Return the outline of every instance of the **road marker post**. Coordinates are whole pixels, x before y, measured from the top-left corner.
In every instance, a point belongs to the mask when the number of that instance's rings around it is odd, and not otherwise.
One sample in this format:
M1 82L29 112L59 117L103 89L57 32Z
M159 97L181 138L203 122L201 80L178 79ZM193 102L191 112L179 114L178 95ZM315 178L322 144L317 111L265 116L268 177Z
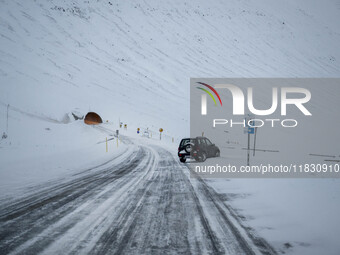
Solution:
M257 131L257 127L255 127L254 140L253 154L253 158L255 156L256 146L256 139Z
M108 152L108 141L106 136L106 152Z
M250 164L250 145L251 135L255 135L254 143L253 156L255 156L255 149L256 135L255 131L256 129L254 126L253 116L249 114L248 115L245 119L246 125L244 131L248 136L247 149L247 166L251 165Z
M119 130L116 130L116 137L117 143L117 147L118 149L118 144L119 134Z
M161 128L159 129L160 135L160 141L161 139L161 135L163 131L163 129Z

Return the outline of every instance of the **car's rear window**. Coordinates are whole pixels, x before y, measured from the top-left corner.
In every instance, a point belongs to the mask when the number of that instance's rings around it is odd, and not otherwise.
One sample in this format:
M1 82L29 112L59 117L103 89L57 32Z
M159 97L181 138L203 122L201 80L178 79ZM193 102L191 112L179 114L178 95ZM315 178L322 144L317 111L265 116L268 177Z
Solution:
M189 143L194 143L194 139L182 139L181 144L180 142L180 146L184 146L188 144Z

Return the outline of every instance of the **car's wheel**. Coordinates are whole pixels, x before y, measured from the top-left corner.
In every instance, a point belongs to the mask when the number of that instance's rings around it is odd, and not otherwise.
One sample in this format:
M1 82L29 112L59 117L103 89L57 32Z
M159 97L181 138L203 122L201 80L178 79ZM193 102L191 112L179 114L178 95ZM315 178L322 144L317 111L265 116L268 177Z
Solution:
M191 153L192 149L192 144L188 144L185 146L185 150L187 153Z
M218 149L215 154L215 157L220 157L220 151Z
M204 162L207 158L207 154L204 152L201 153L201 154L196 157L195 158L196 161L200 162Z
M186 162L186 158L180 158L180 162L185 163Z
M201 159L202 163L203 161L204 163L207 158L207 154L204 152L202 152Z

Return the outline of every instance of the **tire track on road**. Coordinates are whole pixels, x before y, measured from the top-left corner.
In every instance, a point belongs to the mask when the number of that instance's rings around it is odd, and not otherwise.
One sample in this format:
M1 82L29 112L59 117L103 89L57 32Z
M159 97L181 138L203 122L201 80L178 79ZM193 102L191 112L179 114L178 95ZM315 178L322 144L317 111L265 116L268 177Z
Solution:
M219 195L200 178L191 178L189 168L180 162L166 149L153 145L135 145L130 140L130 146L137 146L127 161L117 164L113 161L108 165L103 165L97 170L84 171L85 175L80 175L68 182L62 182L26 198L11 203L0 209L0 250L5 254L143 254L261 254L277 254L267 242L242 225L230 207L220 200Z
M116 167L110 166L101 171L82 177L76 179L51 188L44 191L44 194L38 194L42 197L37 196L25 199L19 202L15 202L11 205L7 207L2 207L0 213L0 250L7 253L13 250L28 240L36 236L46 228L74 211L80 204L84 203L100 191L104 187L115 182L136 168L141 162L145 153L141 148L132 158L120 166ZM62 231L64 232L71 227L75 223L71 223ZM42 247L47 245L47 238L46 240ZM61 236L62 232L57 234Z

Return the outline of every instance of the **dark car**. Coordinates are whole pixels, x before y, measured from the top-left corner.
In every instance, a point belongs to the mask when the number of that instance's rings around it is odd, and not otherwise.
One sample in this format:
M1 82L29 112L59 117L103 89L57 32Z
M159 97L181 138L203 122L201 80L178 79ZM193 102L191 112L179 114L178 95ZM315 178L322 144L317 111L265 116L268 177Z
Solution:
M219 157L220 155L220 149L207 138L205 137L197 137L195 138L185 138L181 140L178 150L178 154L180 161L184 163L184 161L185 163L187 158L193 158L197 161L203 162L209 157Z

